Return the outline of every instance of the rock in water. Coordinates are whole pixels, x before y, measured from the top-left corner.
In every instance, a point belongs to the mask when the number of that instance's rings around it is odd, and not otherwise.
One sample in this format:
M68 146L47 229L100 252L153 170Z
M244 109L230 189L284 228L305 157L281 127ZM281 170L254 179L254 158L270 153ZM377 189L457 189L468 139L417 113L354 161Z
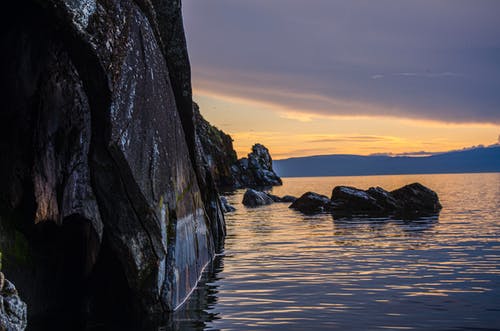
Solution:
M400 212L404 214L422 215L438 213L442 208L437 193L419 183L413 183L391 192L392 196L397 199L400 205L401 205Z
M312 192L305 193L295 201L292 204L289 208L297 210L306 214L312 214L324 212L329 211L333 207L329 198L323 195Z
M399 201L389 192L380 187L371 187L365 192L376 200L378 204L386 211L390 213L395 211L401 209L401 205Z
M225 231L224 219L212 177L203 162L203 152L198 148L192 110L190 70L182 23L180 1L88 0L28 0L20 2L9 2L0 13L0 39L6 47L0 54L0 98L3 102L0 120L0 230L0 249L6 257L3 268L26 296L32 318L65 311L80 312L85 305L93 316L112 316L163 317L167 311L177 308L191 292L206 264L210 262ZM15 241L15 253L8 241Z
M296 201L297 199L297 197L289 195L286 195L281 198L281 202L292 203Z
M290 207L307 214L312 214L327 211L331 212L335 216L341 217L348 216L387 216L414 217L432 215L438 213L442 208L436 193L428 188L418 183L414 183L393 191L389 192L379 187L372 187L365 191L353 187L345 186L338 186L333 189L331 199L321 195L311 192L307 192L293 203Z
M0 272L0 331L12 331L25 330L27 326L27 305L21 300L15 287L12 283L6 280L2 272Z
M222 209L224 213L232 212L236 211L236 208L234 206L230 205L225 196L220 196L220 200Z
M235 183L235 187L261 187L282 185L282 180L274 171L272 165L272 159L268 149L264 146L260 144L256 144L252 147L252 151L247 158L243 158L231 167Z
M384 208L379 205L376 199L364 191L353 187L343 186L338 186L333 189L331 199L334 204L332 211L335 212L349 215L356 214L379 214L384 213Z
M245 193L242 201L245 206L250 207L254 207L272 204L273 200L267 193L254 190L255 189L248 189Z

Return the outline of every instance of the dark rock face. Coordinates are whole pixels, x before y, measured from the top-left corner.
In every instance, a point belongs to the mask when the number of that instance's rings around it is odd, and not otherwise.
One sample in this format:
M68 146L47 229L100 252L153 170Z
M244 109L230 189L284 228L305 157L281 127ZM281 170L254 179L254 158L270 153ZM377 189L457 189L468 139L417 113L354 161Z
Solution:
M288 195L281 197L269 193L265 193L274 201L272 202L283 203L292 203L296 201L297 199L296 197Z
M230 204L229 203L227 200L227 198L223 196L220 196L220 201L223 213L227 213L236 211L236 208Z
M371 187L365 192L370 196L374 198L379 206L380 206L385 210L391 212L401 209L401 205L399 201L389 192L380 187Z
M331 201L328 197L312 192L306 192L300 197L295 201L291 204L290 208L294 209L306 214L312 214L324 212L328 211L332 208Z
M338 186L333 189L331 199L335 204L333 211L337 212L341 212L350 214L357 213L367 213L374 214L383 212L384 209L378 204L377 200L366 192L353 187L343 186Z
M414 184L407 185L399 189L392 191L391 194L394 198L398 200L401 206L400 212L404 214L434 214L438 212L442 209L438 196L435 192L424 186L418 183L412 183Z
M439 212L442 208L436 193L428 188L418 183L414 183L391 192L389 192L379 187L371 188L365 191L353 187L343 186L338 186L333 189L331 200L326 197L312 192L308 192L294 202L290 207L307 214L318 213L329 211L335 216L387 216L409 217L434 215Z
M193 102L193 109L197 136L201 145L206 164L212 175L217 186L220 187L232 187L234 184L234 179L231 170L231 166L237 162L237 155L233 148L232 138L205 120L201 114L197 104Z
M272 159L268 149L260 144L256 144L252 147L252 151L247 158L238 159L233 147L231 136L216 128L204 119L197 104L193 103L192 111L194 120L196 135L196 146L199 157L197 163L203 165L205 170L210 172L203 176L211 177L219 189L224 190L238 188L245 188L250 187L255 188L282 185L282 181L272 168Z
M297 199L297 197L289 195L286 195L281 198L281 202L290 203L292 203L296 201Z
M194 287L203 268L213 258L218 242L225 236L225 226L221 207L210 170L203 161L203 153L198 144L193 117L189 65L182 24L180 2L159 0L148 1L116 0L61 0L35 1L26 0L7 5L0 15L0 38L6 49L0 53L2 109L0 113L0 182L4 185L0 194L0 242L4 260L3 266L26 297L32 317L69 310L80 315L83 306L89 307L85 314L98 318L114 309L117 315L160 316L181 304Z
M231 168L234 177L235 187L239 188L244 187L261 187L282 185L282 181L272 168L272 159L268 149L264 146L260 144L256 144L252 147L252 151L247 158L242 158L235 164Z
M244 195L242 203L246 206L249 207L254 207L272 204L274 202L273 200L267 193L254 190L255 189L247 189L247 190Z
M2 272L0 272L0 330L11 331L24 330L27 326L27 305L20 299L16 288L10 281L6 280Z

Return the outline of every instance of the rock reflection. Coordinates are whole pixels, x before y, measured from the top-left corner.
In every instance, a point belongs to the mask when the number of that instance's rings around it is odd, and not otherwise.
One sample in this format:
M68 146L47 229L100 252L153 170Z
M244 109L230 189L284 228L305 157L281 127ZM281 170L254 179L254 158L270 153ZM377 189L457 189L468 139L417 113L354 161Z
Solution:
M213 308L217 303L218 299L217 295L218 291L218 283L221 279L219 276L223 269L223 260L222 256L217 256L212 263L208 265L192 295L178 311L174 312L168 316L168 321L166 324L156 328L151 328L151 331L155 330L160 331L175 330L190 331L207 330L207 323L219 318L217 313L213 313Z

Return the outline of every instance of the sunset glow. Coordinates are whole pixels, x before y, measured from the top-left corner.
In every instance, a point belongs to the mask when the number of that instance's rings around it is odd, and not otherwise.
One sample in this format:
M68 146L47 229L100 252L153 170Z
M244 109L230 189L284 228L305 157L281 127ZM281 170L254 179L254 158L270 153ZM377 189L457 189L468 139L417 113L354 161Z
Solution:
M466 3L423 1L396 2L387 0L358 2L319 0L312 6L307 2L295 0L255 1L214 0L209 2L186 0L183 4L188 45L191 59L194 100L199 103L202 114L213 124L232 136L239 156L245 156L256 141L267 146L275 158L327 154L352 154L438 152L497 143L500 132L500 61L500 25L497 14L500 7L496 2Z

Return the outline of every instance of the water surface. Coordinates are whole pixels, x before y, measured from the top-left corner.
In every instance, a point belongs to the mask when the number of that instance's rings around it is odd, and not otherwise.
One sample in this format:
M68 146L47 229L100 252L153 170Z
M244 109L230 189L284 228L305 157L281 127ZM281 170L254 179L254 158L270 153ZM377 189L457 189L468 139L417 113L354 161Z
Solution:
M410 221L398 219L334 219L328 214L307 216L289 209L287 204L278 204L252 209L241 205L243 189L227 197L238 211L226 215L228 230L224 256L218 259L193 298L182 312L176 314L176 326L184 329L263 330L363 330L367 329L412 330L500 330L500 173L490 174L415 175L348 177L285 178L283 187L275 187L271 193L279 195L289 194L298 196L307 191L313 191L330 196L332 188L337 185L350 185L365 189L371 186L381 186L389 190L417 181L437 191L443 206L440 216Z

